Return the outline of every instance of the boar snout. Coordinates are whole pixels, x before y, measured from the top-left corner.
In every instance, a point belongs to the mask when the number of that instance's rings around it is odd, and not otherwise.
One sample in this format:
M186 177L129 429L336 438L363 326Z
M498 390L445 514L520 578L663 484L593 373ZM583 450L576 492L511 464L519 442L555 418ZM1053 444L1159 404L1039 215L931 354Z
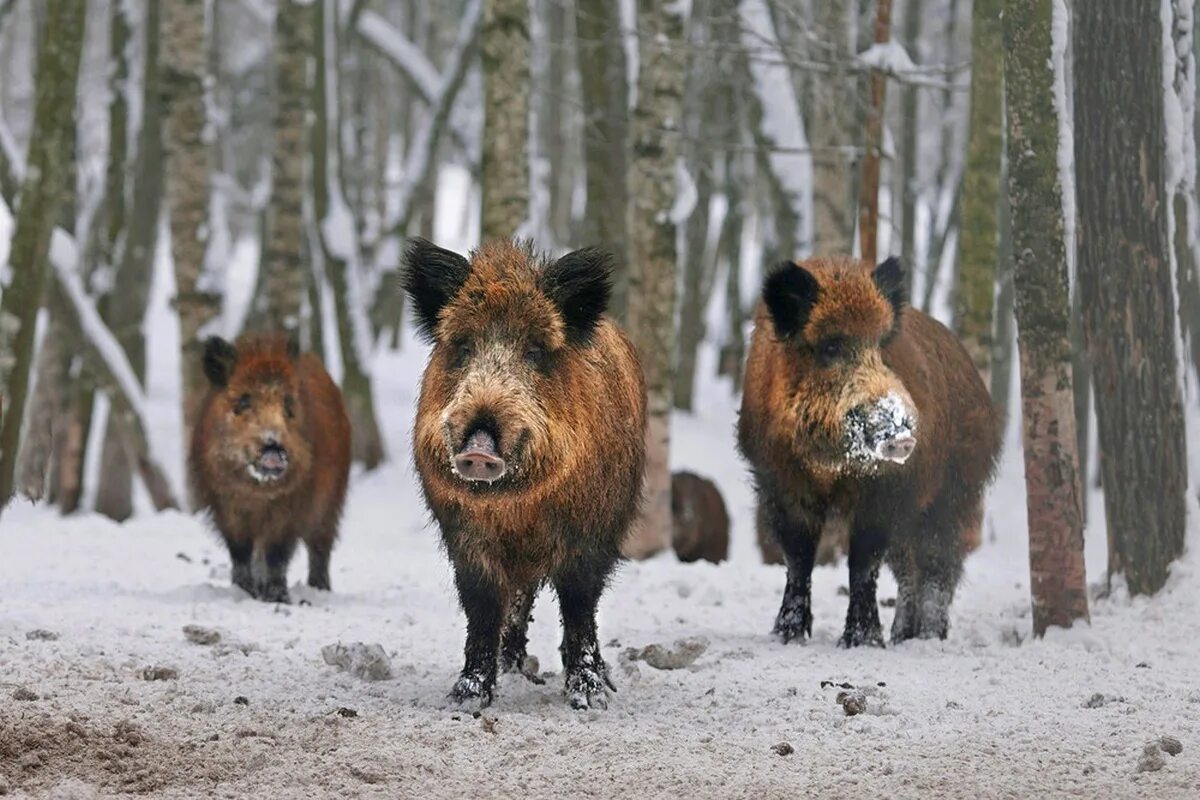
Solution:
M883 461L904 464L914 452L917 443L914 433L916 424L915 415L907 402L897 392L889 392L886 396L867 404L856 407L848 414L845 423L845 448L847 457L853 461L868 463Z
M453 467L456 474L461 478L468 481L480 481L491 483L503 477L506 472L506 463L498 454L494 437L485 430L475 430L467 438L463 446L453 459Z
M904 430L891 437L880 442L878 448L879 455L886 460L901 464L907 461L915 448L916 441L911 432Z

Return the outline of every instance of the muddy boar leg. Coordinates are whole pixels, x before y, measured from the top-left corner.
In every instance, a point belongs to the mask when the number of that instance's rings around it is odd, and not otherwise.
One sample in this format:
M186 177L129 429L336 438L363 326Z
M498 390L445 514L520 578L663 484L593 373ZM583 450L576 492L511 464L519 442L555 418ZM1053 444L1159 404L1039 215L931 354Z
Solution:
M609 690L616 691L610 677L608 667L602 657L597 637L596 610L609 573L616 560L588 560L554 578L554 586L559 598L563 628L563 637L560 649L565 673L565 692L572 709L607 708Z
M803 641L812 635L811 575L822 524L818 519L807 519L801 522L788 519L783 513L763 504L762 517L769 526L773 537L782 550L787 568L787 580L781 604L772 632L785 643L795 640Z
M236 539L226 536L225 540L230 556L232 565L231 572L231 580L234 585L242 589L252 596L256 596L252 572L252 566L253 547L252 542Z
M851 534L849 546L850 598L845 629L839 644L844 647L867 645L882 647L884 645L876 595L877 579L888 537L880 527L855 527Z
M929 525L922 536L914 538L915 560L919 578L915 598L915 618L912 635L924 639L946 639L949 629L949 609L962 572L963 552L962 544L963 528L972 521L971 514L961 512L962 504L951 495L939 499L929 516Z
M503 617L503 601L499 589L489 577L474 567L455 564L455 579L461 605L467 617L467 636L464 651L464 666L449 695L452 700L460 704L477 704L479 708L487 707L492 701L497 672L497 657Z
M894 536L889 545L886 560L897 582L898 591L891 633L891 640L894 645L916 636L918 607L918 575L913 559L913 549L912 536Z
M287 584L287 570L296 546L296 541L293 537L264 546L262 554L262 570L258 578L257 597L265 602L284 603L290 602Z
M308 557L308 585L313 588L326 591L331 591L331 584L329 574L329 563L332 546L332 541L327 538L319 536L305 540Z
M536 587L518 593L510 605L506 618L501 641L501 669L507 673L519 673L531 681L539 685L545 682L538 674L539 665L537 659L529 657L527 653L527 634L528 624L532 620L531 613L537 590Z

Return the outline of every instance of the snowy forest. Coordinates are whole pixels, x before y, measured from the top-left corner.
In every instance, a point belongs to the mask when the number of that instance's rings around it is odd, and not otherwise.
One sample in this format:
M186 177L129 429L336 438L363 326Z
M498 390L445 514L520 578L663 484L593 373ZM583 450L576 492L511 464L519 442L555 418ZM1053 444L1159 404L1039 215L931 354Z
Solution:
M1195 0L0 0L0 795L307 796L850 796L1198 796L1200 776L1200 213ZM612 673L608 715L551 705L541 681L572 669L548 592L531 619L528 682L501 674L495 704L472 714L444 703L468 627L414 461L414 417L431 346L405 289L406 257L421 239L460 254L512 237L553 258L590 246L612 254L611 317L633 342L646 384L645 468L641 508L599 609L599 648ZM850 532L833 524L819 531L807 643L782 644L769 627L795 565L770 537L736 433L760 300L777 264L824 255L903 265L903 314L928 313L961 341L1001 423L1003 448L979 516L961 537L966 564L941 638L839 649L840 621L857 598ZM270 330L317 356L341 392L350 425L349 491L332 560L333 591L290 572L292 605L257 604L229 583L230 558L188 474L189 445L209 406L211 340ZM891 620L905 582L882 570L878 613Z

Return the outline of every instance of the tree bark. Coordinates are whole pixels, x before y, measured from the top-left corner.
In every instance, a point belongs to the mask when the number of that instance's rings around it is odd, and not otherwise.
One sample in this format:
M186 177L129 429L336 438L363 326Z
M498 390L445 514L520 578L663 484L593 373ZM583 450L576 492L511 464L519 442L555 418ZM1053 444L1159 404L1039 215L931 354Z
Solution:
M205 0L148 0L153 4L161 4L161 76L166 123L165 178L176 286L174 305L180 320L184 442L189 441L207 384L202 371L202 328L220 313L220 289L205 272L208 208L212 153L204 135L208 127L205 98L206 57Z
M615 259L611 313L622 322L627 320L631 274L637 268L628 244L631 235L629 215L630 191L627 181L630 167L629 140L629 92L624 44L621 39L619 4L610 0L576 0L576 36L583 109L583 144L585 168L586 208L577 239L582 243L612 249Z
M854 75L838 67L852 59L853 51L850 45L851 18L854 13L854 0L823 0L817 4L816 28L822 40L825 57L834 67L826 80L812 82L812 98L801 98L800 108L806 109L808 139L813 150L813 251L817 254L847 254L851 252L855 220L852 171L853 160L844 149L853 142L857 101ZM785 256L793 259L795 253Z
M862 175L859 199L859 217L860 251L862 259L872 264L876 263L879 211L879 190L883 140L884 109L886 96L887 75L881 70L874 70L870 79L870 102L867 110ZM888 42L890 37L892 0L878 0L874 29L874 43L881 44Z
M672 398L671 361L674 348L676 285L676 222L670 217L676 190L675 181L684 78L683 20L676 4L663 0L639 0L637 21L640 46L637 106L632 114L631 249L633 272L630 285L629 329L640 354L648 393L647 459L643 512L633 534L625 541L625 555L642 559L670 546L672 533L669 450Z
M259 287L250 326L258 329L293 332L299 330L307 285L306 276L308 265L304 256L305 230L304 197L308 146L306 134L311 92L308 85L309 58L313 51L313 5L292 0L281 0L278 5L274 43L276 91L271 160L271 192L266 221L267 236L264 245L258 280Z
M529 173L529 89L531 46L529 36L529 0L485 0L483 9L482 48L484 83L484 121L481 193L482 198L481 239L487 240L514 236L528 216L530 184Z
M1077 273L1097 411L1101 471L1110 548L1109 572L1124 574L1131 594L1154 594L1165 584L1171 562L1182 553L1185 533L1187 474L1184 424L1175 335L1168 215L1171 211L1165 172L1162 20L1158 1L1090 0L1076 8L1076 129L1088 133L1075 141L1080 222Z
M0 299L0 396L3 400L3 418L0 422L0 507L7 503L13 492L16 465L34 352L37 313L42 304L51 235L57 221L60 203L67 188L69 159L61 157L73 143L77 83L83 40L86 0L46 0L36 71L36 104L26 174L19 199L9 260L10 280Z
M1042 636L1049 626L1069 627L1078 619L1088 620L1079 471L1076 448L1069 336L1068 279L1060 180L1056 157L1059 129L1053 86L1051 19L1052 0L1006 0L1003 18L1009 166L1008 186L1014 235L1016 310L1022 394L1024 456L1026 479L1034 635Z
M955 294L955 330L985 382L990 382L994 298L998 257L998 213L1001 189L1003 106L1003 40L1000 15L1002 0L974 0L972 11L972 64L968 143L962 195L962 221L958 241L957 276Z
M902 88L903 97L901 119L903 130L900 160L901 179L899 188L893 187L893 198L899 201L901 224L901 240L900 255L905 267L906 277L924 267L917 264L916 243L916 212L919 195L917 186L919 170L917 165L920 140L919 99L920 87L909 85ZM919 52L922 36L922 23L924 19L924 0L907 0L903 7L904 23L904 46L920 62Z

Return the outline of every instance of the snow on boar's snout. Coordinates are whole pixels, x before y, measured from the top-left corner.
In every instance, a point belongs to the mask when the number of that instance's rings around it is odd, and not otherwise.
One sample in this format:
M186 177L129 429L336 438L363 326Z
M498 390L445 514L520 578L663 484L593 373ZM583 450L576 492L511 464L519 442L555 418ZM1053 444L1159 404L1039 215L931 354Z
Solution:
M552 261L535 255L529 246L501 240L487 243L467 259L419 239L410 243L404 277L419 332L434 345L422 381L413 438L415 459L427 505L438 522L468 624L466 663L450 695L459 703L489 704L499 666L537 679L534 659L527 657L525 631L534 597L541 586L550 582L559 595L564 629L562 652L567 696L572 707L604 707L612 684L599 649L594 611L636 511L644 465L645 395L642 375L632 344L604 313L609 298L610 262L599 250L580 250Z

